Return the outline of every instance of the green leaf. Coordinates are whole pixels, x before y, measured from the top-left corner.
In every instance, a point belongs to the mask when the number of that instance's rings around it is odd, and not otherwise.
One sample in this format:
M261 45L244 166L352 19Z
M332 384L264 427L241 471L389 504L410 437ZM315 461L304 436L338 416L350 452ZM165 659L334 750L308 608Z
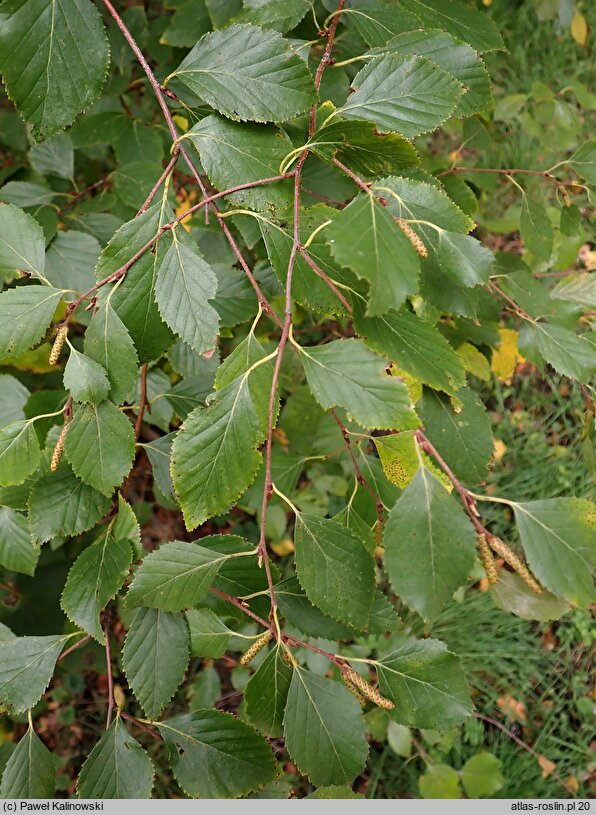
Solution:
M173 336L169 328L162 322L154 296L155 284L158 269L171 243L171 235L165 233L156 243L155 252L147 251L131 266L117 287L108 291L110 304L129 332L142 363L157 358L172 344ZM148 208L146 212L121 226L103 250L96 268L96 276L99 281L123 267L158 231L174 214L157 202ZM106 291L110 288L106 286L100 290L99 305L107 301Z
M464 766L461 773L462 782L468 797L474 799L485 797L493 797L504 785L506 780L501 772L501 761L493 754L486 752L480 752L469 759Z
M14 422L0 430L0 487L9 486L23 483L27 477L38 468L41 456L37 435L32 420Z
M468 485L473 486L483 481L487 473L487 466L493 452L493 442L490 417L475 393L465 387L456 393L457 411L453 406L449 399L428 389L424 390L422 399L418 406L426 435L459 479Z
M310 0L294 0L290 5L284 0L244 0L244 9L238 20L242 22L253 23L267 29L273 29L282 33L293 29L303 18L311 6Z
M41 741L30 726L18 744L7 763L2 776L2 782L0 786L0 798L7 799L28 799L53 798L55 791L55 766L52 754Z
M280 737L283 733L284 713L293 672L292 667L283 660L284 649L281 645L276 645L267 655L255 673L249 681L244 691L244 695L246 706L246 714L253 725L266 735L270 737Z
M33 486L29 500L29 517L33 536L39 541L43 542L58 536L72 536L77 535L93 527L98 520L106 514L110 506L110 499L76 477L69 465L62 463L58 470L42 478Z
M229 377L226 382L218 381L219 391L210 406L193 410L184 422L173 443L171 470L174 487L179 498L187 528L192 530L209 518L228 509L254 480L263 457L256 449L264 441L266 433L268 401L272 371L271 363L267 362L235 378ZM256 344L250 360L252 364L265 356L262 348Z
M474 530L457 500L447 492L443 484L425 467L420 467L390 513L384 530L385 565L394 589L404 602L427 620L433 620L459 587L464 584L473 566L475 553L475 535Z
M175 611L196 606L205 595L226 557L193 542L175 541L165 544L145 557L132 582L126 598L126 607L147 606L167 611Z
M108 529L99 539L80 554L70 569L61 598L61 607L71 621L94 637L100 643L105 644L105 638L99 620L99 615L125 582L132 559L131 544L126 540L115 539Z
M549 260L552 252L554 233L549 217L544 206L537 200L524 195L522 201L520 224L521 236L528 250L539 259L545 261Z
M119 716L118 716L90 753L82 767L77 784L77 794L80 799L129 799L150 798L153 784L154 769L151 760L145 751L128 733Z
M412 144L397 133L380 134L372 122L356 119L344 121L334 118L314 132L308 143L310 150L321 158L329 161L334 157L358 174L368 177L397 173L419 163L419 158ZM319 108L319 116L329 108L329 114L333 109L329 102Z
M211 29L211 23L204 0L187 0L179 4L176 2L174 14L169 19L168 25L160 38L160 43L173 46L191 48L201 36Z
M107 398L110 389L110 385L106 371L101 365L85 355L78 352L75 348L71 348L70 354L64 370L63 380L65 389L69 391L75 401L96 404Z
M45 242L43 232L37 221L30 215L13 205L0 203L0 277L8 280L16 276L17 270L27 272L37 277L44 279Z
M417 56L405 57L398 54L387 54L371 60L356 76L352 82L353 93L349 96L348 102L338 111L342 117L370 120L382 131L395 131L408 139L433 130L452 116L464 88L455 78L429 60Z
M551 292L551 296L555 299L568 301L586 307L596 308L596 276L591 272L582 273L567 275L560 280Z
M16 205L18 207L31 207L49 205L56 196L56 192L45 186L33 183L16 181L11 181L4 185L0 190L0 202Z
M158 725L167 745L170 764L178 782L188 796L206 798L235 798L257 789L272 780L276 774L276 763L268 743L248 725L228 714L217 710L197 710L190 714L176 717Z
M108 396L116 404L120 404L130 397L136 385L138 374L138 362L134 344L126 327L108 301L97 311L85 333L84 350L88 357L101 365L106 371L110 386Z
M61 133L56 136L32 147L29 154L32 167L38 173L42 175L54 175L69 180L74 177L74 150L72 141L69 135L65 133Z
M34 0L30 2L11 0L3 4L0 40L0 65L7 91L23 118L32 128L32 135L36 141L41 141L70 125L78 114L92 104L103 86L109 63L109 49L106 35L98 10L87 0L63 0L58 6L49 0Z
M0 362L9 363L12 357L17 357L40 341L46 332L61 298L63 291L43 286L22 286L0 293Z
M469 43L476 51L485 51L497 49L504 49L504 43L495 23L487 14L468 5L454 0L400 0L401 6L420 19L424 28L442 28L457 39Z
M375 584L374 562L360 538L353 532L338 522L312 515L300 514L296 516L295 535L295 559L298 578L310 601L330 617L360 629L366 626L370 611Z
M159 311L165 323L199 354L214 348L218 331L219 317L216 310L207 302L215 297L217 286L217 279L212 269L186 241L173 232L173 241L158 267L155 285L155 295Z
M331 640L341 640L352 639L355 633L354 629L327 616L309 602L296 577L289 577L275 585L275 591L278 602L279 609L289 622L307 636L316 637L322 636Z
M114 487L120 484L132 467L135 449L133 427L128 418L111 402L105 401L97 405L82 405L78 407L69 426L65 442L65 454L76 475L86 483L108 496L112 494Z
M152 608L140 608L135 614L127 634L122 654L122 664L129 686L148 717L157 720L165 706L171 699L183 680L189 658L188 629L183 616Z
M405 32L389 41L385 47L379 50L383 53L396 53L404 55L419 55L429 59L451 75L463 85L465 92L455 108L454 116L469 116L479 113L485 113L494 107L489 74L475 49L451 36L444 31L428 29Z
M351 418L366 428L387 429L403 429L417 426L418 421L411 407L409 395L405 386L395 378L385 373L385 360L367 349L361 340L347 339L334 341L318 347L301 348L301 356L308 383L315 398L323 408L328 409L338 406L344 407Z
M595 519L594 507L589 501L578 498L556 498L522 503L511 502L523 547L531 570L542 584L557 596L564 598L574 605L585 607L594 602L595 592L591 574L596 561L596 550L594 533Z
M537 594L529 588L523 579L515 573L501 570L498 575L497 583L491 587L490 592L495 604L501 608L524 619L531 620L548 621L558 619L570 611L571 607L566 601L545 590L541 594Z
M0 413L2 425L5 426L17 421L25 418L25 413L23 409L30 396L30 392L17 378L7 374L0 374Z
M349 785L364 768L368 752L364 722L359 704L345 686L297 667L293 672L284 719L284 734L287 750L301 772L317 785Z
M275 126L237 123L214 114L203 119L185 134L201 154L201 162L214 186L222 190L262 179L279 175L280 165L293 148L292 142ZM272 207L284 207L292 202L292 179L282 182L240 191L229 196L230 200L240 206L247 206L258 211L270 211Z
M22 514L6 507L0 507L0 566L7 570L33 576L39 557L39 552L34 548L27 518Z
M61 231L55 236L47 250L45 260L45 276L53 286L67 290L63 296L68 300L74 299L75 293L82 294L90 289L94 284L94 269L101 251L100 245L97 239L91 235L72 230L67 232Z
M358 197L335 216L326 234L333 256L341 265L349 268L361 279L367 280L370 285L367 316L377 316L392 308L399 309L407 296L417 292L420 263L415 249L389 212L371 195L364 194ZM399 263L394 262L399 257Z
M585 142L571 157L568 162L578 174L591 184L596 185L596 136Z
M345 313L345 308L325 283L312 269L300 254L296 258L294 267L292 291L296 301L318 312L341 314ZM284 285L293 241L293 236L290 231L268 220L260 219L259 224L271 264L281 284ZM328 230L324 229L317 234L308 248L308 253L311 258L326 275L335 282L348 283L346 275L332 259L329 246L325 242ZM305 242L311 233L334 214L330 207L316 206L303 211L301 215L301 239Z
M465 383L465 372L461 359L436 327L420 319L405 308L398 312L393 310L374 318L365 317L360 308L355 308L354 325L359 335L364 337L366 345L375 351L389 357L398 367L418 380L434 388L454 395Z
M234 632L229 629L211 609L188 609L185 614L190 634L190 651L192 656L216 659L222 656L227 649L230 638Z
M458 772L448 765L444 764L432 764L419 779L419 786L421 794L424 799L457 799L461 798L460 778Z
M249 25L232 25L222 30L209 33L202 37L176 70L168 79L174 76L218 111L233 120L250 120L260 122L285 121L304 111L317 99L313 79L305 63L294 52L280 34Z
M473 711L466 679L457 657L446 649L445 644L437 640L407 640L392 653L383 657L376 665L382 694L392 700L396 706L391 717L402 724L415 727L446 730L462 722Z
M387 0L349 0L347 7L344 11L343 18L352 23L360 35L370 47L382 46L391 38L402 31L416 28L419 22L418 18L409 12L400 4Z
M71 635L56 635L52 636L41 636L19 637L0 643L0 702L13 709L16 713L31 709L42 696L50 682L58 656Z
M556 324L544 322L524 323L519 332L518 346L523 355L530 358L534 361L537 352L541 357L560 373L575 379L583 383L587 383L593 375L596 369L596 350L592 344L581 336L577 336L571 329Z

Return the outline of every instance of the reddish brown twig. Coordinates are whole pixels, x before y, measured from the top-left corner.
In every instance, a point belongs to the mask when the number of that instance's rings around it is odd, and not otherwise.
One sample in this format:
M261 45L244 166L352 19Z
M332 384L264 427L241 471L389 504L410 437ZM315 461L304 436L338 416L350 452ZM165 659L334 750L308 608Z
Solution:
M358 175L351 170L336 158L333 158L333 163L343 172L349 177L363 190L368 193L370 193L370 185L366 182Z
M158 190L172 170L177 162L180 154L179 148L176 146L170 160L157 181L143 204L137 213L137 217L146 211Z
M124 711L120 711L120 716L124 719L130 722L157 740L164 742L163 736L159 733L153 730L146 724L130 714L129 714Z
M509 169L487 168L476 168L457 166L436 174L436 178L455 173L484 173L499 174L507 176L513 176L519 174L524 174L542 177L557 185L559 184L558 179L548 171L540 171L517 168Z
M141 380L140 399L138 412L135 424L135 439L137 442L139 438L145 410L148 404L147 397L147 377L148 365L146 362L141 368Z
M57 661L59 662L66 658L69 654L76 650L86 643L91 639L91 635L86 635L80 640L72 646L70 647L62 653L60 655Z
M111 657L111 651L109 635L109 625L107 621L104 625L105 648L108 684L108 704L106 718L106 730L108 729L112 721L113 710L114 708L114 694L113 677Z

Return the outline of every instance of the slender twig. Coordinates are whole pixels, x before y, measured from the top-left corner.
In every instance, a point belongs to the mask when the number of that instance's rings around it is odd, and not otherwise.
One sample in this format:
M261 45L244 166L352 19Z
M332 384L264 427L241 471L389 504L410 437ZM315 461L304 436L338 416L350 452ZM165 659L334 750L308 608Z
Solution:
M535 321L529 314L519 307L517 303L498 287L493 280L489 280L487 285L493 291L510 305L511 305L517 315L523 319L534 323Z
M333 163L343 172L347 175L362 189L366 192L370 194L370 185L336 158L333 158Z
M465 510L469 516L478 534L483 535L491 536L491 534L481 523L478 518L479 513L477 509L475 500L470 493L461 483L443 458L423 432L419 428L415 433L415 437L422 450L433 457L445 473L460 496Z
M87 635L80 640L62 653L60 655L57 661L61 661L67 657L71 653L86 643L91 639L91 635Z
M117 11L109 0L102 1L117 24L147 76L167 124L173 142L179 146L179 150L197 183L204 197L207 197L207 190L198 170L183 145L179 143L177 129L164 97L164 92L135 40ZM253 275L237 245L215 202L211 201L209 205L215 214L219 224L244 272L256 293L259 303L265 312L279 324L276 315Z
M318 276L322 279L335 295L350 314L353 313L353 309L351 305L339 290L333 281L325 274L311 257L303 246L299 246L299 252L303 258Z
M346 427L341 421L332 407L330 411L334 419L340 430L353 465L357 482L365 488L370 494L375 504L378 522L382 525L384 518L384 505L372 487L365 478L362 473L354 453L352 443Z
M170 160L157 181L143 204L137 213L137 217L146 211L158 190L167 177L173 169L179 158L180 154L179 148L176 146Z
M146 724L130 714L129 714L124 711L120 711L120 716L124 719L130 722L157 740L164 742L163 736L159 733L153 730Z
M109 625L107 621L104 626L105 647L108 684L108 705L106 719L106 731L111 724L114 706L114 696L113 677L111 657L111 652L109 634Z
M292 289L293 275L296 261L301 245L301 175L304 164L309 154L309 150L307 146L302 152L297 162L294 174L293 239L287 268L285 290L285 312L281 336L279 341L269 397L267 432L265 451L265 477L261 509L260 532L258 551L259 562L264 564L266 572L271 602L271 619L276 622L276 610L277 606L266 542L266 526L268 507L273 491L272 462L273 429L275 417L279 376L285 348L291 332L293 311ZM329 62L337 25L345 0L340 0L335 18L327 33L328 40L323 57L316 73L315 86L319 88L324 68ZM310 141L316 126L316 103L311 109L308 137ZM277 630L278 640L281 633Z
M108 183L108 178L103 178L73 195L64 205L59 208L58 213L60 214L76 205L79 200L87 194L96 190L97 189L102 189L106 187Z
M543 757L535 750L500 722L488 716L475 712L473 715L477 718L482 720L498 728L503 732L517 744L529 753L540 763ZM558 774L554 771L550 773L566 790L566 791L571 793L573 797L578 798L577 794L572 791L569 788Z
M457 166L436 174L436 178L455 173L463 173L467 172L474 173L486 173L499 174L507 176L511 176L519 174L524 174L542 177L559 186L559 180L548 171L541 171L517 168L511 169L485 168L477 168Z
M140 402L134 430L135 436L135 441L139 440L144 413L148 403L147 400L147 378L148 364L144 363L141 369L141 379Z

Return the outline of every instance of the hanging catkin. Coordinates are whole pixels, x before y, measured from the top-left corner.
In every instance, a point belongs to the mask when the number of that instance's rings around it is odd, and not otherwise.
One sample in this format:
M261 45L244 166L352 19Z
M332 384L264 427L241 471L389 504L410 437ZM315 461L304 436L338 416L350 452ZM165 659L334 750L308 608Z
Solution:
M240 666L247 666L254 658L269 642L272 638L272 634L271 630L268 630L254 642L242 656L239 661Z
M60 463L64 447L65 439L68 427L68 423L65 423L62 428L54 449L51 460L50 469L53 472L57 470Z
M68 326L63 324L58 330L48 360L50 365L55 365L58 360L68 332Z
M349 666L342 671L342 677L350 682L367 698L379 707L389 710L395 707L394 703L381 695L378 690L369 683L357 672Z
M356 698L363 708L366 704L366 699L360 691L347 677L342 674L342 678L347 688Z
M491 535L488 539L488 543L491 549L507 563L511 566L511 567L536 594L542 594L542 588L534 578L525 564L510 548L510 547L498 538Z
M425 258L429 255L426 247L421 238L416 233L408 223L408 222L401 218L396 218L395 220L400 228L409 240L420 257Z
M494 585L497 581L497 571L492 552L487 542L485 535L477 535L477 543L485 571L486 571L489 583Z

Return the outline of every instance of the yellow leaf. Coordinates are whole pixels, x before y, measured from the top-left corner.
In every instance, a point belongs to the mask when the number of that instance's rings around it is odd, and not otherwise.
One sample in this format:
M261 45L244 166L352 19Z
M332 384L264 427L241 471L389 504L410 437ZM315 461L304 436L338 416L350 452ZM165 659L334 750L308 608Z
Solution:
M584 46L587 44L588 34L588 26L585 18L580 12L576 11L573 17L570 30L573 38L579 45Z
M193 189L189 194L183 189L181 189L176 198L179 205L175 210L175 214L177 218L181 216L191 208L196 198L196 193ZM186 231L190 232L190 228L188 222L192 216L189 216L181 221L182 226L184 227Z
M546 778L555 770L557 765L542 755L539 755L537 759L540 766L542 770L542 778Z
M502 440L498 439L494 439L494 445L493 460L498 463L503 457L507 449L506 445Z
M490 379L490 369L488 361L484 355L471 343L465 342L456 349L456 353L459 355L463 362L465 369L482 380L487 381Z
M270 548L279 556L286 556L294 552L294 545L292 540L287 538L275 543L271 543Z
M526 712L525 705L514 697L510 695L505 695L497 698L497 705L500 709L509 719L523 723L526 721Z
M413 431L404 431L400 433L373 438L385 474L390 481L402 489L406 488L419 468L419 460L417 455ZM430 459L426 454L422 453L422 457L426 468L432 472L443 484L448 491L452 491L452 485L446 476Z
M491 368L497 378L504 382L508 382L511 378L518 363L523 359L519 352L517 343L518 339L518 333L512 329L504 328L499 328L500 344L498 348L493 350L491 364Z
M175 115L172 117L174 121L183 132L187 132L189 125L188 120L184 117L180 115Z
M414 404L422 397L422 383L406 372L393 365L391 367L391 373L401 379L407 387L411 399Z

